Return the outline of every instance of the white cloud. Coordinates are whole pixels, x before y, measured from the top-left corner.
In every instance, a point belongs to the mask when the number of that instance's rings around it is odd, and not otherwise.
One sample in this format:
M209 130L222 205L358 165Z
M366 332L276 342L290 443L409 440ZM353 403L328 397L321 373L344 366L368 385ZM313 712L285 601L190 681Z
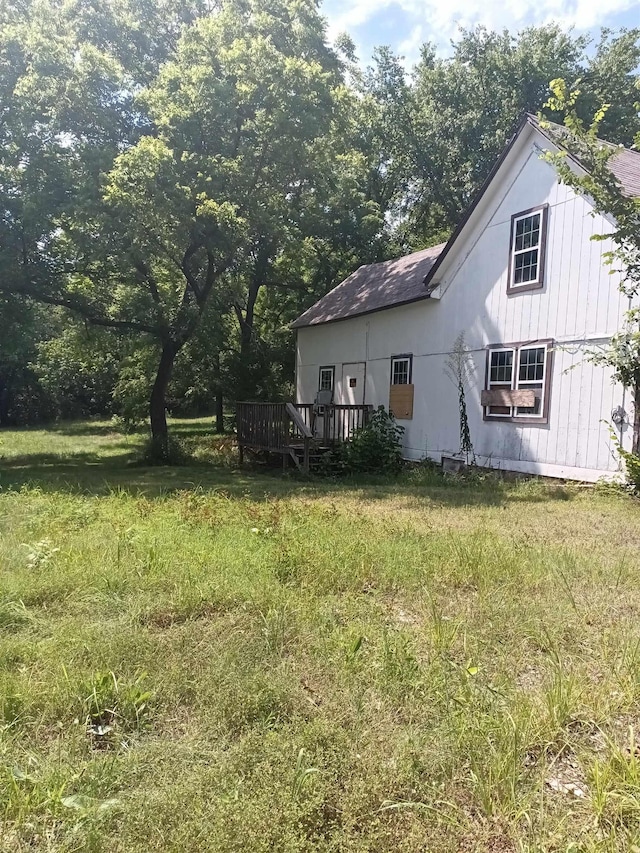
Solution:
M389 43L409 60L415 60L420 44L426 40L434 41L444 50L458 30L480 24L492 29L518 30L528 25L542 24L554 20L566 27L574 26L579 30L587 30L604 25L615 15L633 9L638 10L638 24L640 24L640 4L635 0L443 0L354 0L326 0L324 10L329 23L330 38L346 30L358 42L362 42L367 25L382 13L392 14L395 8L403 24L396 32L386 33L382 39L374 39L375 43Z

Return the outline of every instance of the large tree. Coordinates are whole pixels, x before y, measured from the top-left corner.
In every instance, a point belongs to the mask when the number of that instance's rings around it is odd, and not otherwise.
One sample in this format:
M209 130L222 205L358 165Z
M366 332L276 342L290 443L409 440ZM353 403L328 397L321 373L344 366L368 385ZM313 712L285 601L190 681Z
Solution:
M8 23L3 45L6 58L15 50L21 62L4 64L3 90L20 115L7 125L5 140L14 156L5 155L2 194L9 248L1 260L8 274L0 280L0 289L71 309L96 325L132 330L152 337L159 343L159 363L150 399L151 433L163 451L167 445L165 398L175 358L193 335L214 290L232 290L233 273L248 267L259 284L287 234L298 194L316 181L315 165L326 137L342 114L342 76L337 56L325 43L324 24L313 0L224 0L217 9L177 29L175 50L148 63L144 47L133 53L135 62L124 55L123 38L103 46L104 36L83 40L84 29L70 24L67 7L47 3L54 22L47 47L42 24L20 19ZM142 29L145 6L135 9ZM45 4L33 5L34 14L41 14Z
M640 31L604 32L595 46L588 39L563 30L558 24L523 29L520 33L492 32L481 27L461 33L450 57L439 57L434 45L425 44L410 81L401 62L387 49L378 51L371 72L364 76L362 85L377 117L377 132L371 135L371 146L379 151L378 185L384 194L390 193L397 239L409 248L418 248L446 238L454 228L525 112L537 113L547 101L549 80L559 77L571 80L583 76L593 97L578 105L583 119L592 113L597 102L605 101L613 105L602 128L613 141L629 142L640 127L638 114L634 109L640 57ZM555 112L547 107L544 112L552 119Z

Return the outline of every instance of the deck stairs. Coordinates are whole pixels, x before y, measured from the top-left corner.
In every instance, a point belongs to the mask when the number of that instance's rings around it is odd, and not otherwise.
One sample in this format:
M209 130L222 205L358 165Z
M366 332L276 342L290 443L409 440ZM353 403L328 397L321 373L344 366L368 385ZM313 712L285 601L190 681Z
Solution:
M299 471L305 472L305 451L304 444L295 442L288 445L284 448L283 464L286 469L288 461L292 461ZM315 443L311 442L307 456L309 471L318 470L321 466L323 458L331 451L332 447L319 443Z

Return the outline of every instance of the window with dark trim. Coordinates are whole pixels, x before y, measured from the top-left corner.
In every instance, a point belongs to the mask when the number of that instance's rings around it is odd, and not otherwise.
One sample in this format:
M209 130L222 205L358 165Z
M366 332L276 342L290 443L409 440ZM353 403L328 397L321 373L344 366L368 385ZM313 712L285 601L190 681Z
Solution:
M391 358L391 385L406 385L411 384L412 378L412 355L406 353L405 355L395 356Z
M516 344L490 346L487 353L487 368L486 391L505 391L499 403L495 402L484 406L484 417L488 420L505 420L524 423L547 423L548 416L551 376L552 342L547 340ZM534 405L521 405L518 398L524 396L513 393L520 391L534 391Z
M546 243L546 234L548 214L548 205L514 214L511 219L511 232L509 266L507 292L513 293L542 288L544 283L544 274Z
M319 370L319 379L318 390L334 390L335 366L321 366Z
M490 350L489 354L487 390L505 389L512 390L513 386L513 370L515 353L514 349L506 348ZM485 408L485 414L489 416L494 416L498 415L508 417L512 417L512 410L510 406L505 406L494 405Z

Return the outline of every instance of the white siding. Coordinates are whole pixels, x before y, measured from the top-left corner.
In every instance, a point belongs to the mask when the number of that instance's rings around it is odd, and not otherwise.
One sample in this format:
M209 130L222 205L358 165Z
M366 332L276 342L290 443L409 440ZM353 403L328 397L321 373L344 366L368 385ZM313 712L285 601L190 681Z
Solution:
M319 365L335 364L338 375L343 362L367 361L365 403L388 405L390 358L395 353L413 352L414 418L405 425L405 455L415 460L428 455L435 458L458 449L458 409L456 389L444 371L447 354L460 330L473 354L475 370L467 400L472 441L482 462L507 469L592 480L617 470L618 464L612 456L607 425L613 409L624 402L631 418L630 396L611 383L608 371L584 360L588 348L604 343L619 328L626 301L601 258L611 244L590 240L591 234L611 231L605 219L592 217L589 203L558 182L553 168L540 159L535 130L527 133L472 216L455 249L440 269L436 298L352 319L298 331L297 377L299 402L312 402L317 391ZM485 381L486 347L490 344L554 338L555 342L548 425L483 422L479 396ZM550 205L544 289L507 296L507 278L511 214L544 204ZM629 428L623 437L628 447L631 440Z

